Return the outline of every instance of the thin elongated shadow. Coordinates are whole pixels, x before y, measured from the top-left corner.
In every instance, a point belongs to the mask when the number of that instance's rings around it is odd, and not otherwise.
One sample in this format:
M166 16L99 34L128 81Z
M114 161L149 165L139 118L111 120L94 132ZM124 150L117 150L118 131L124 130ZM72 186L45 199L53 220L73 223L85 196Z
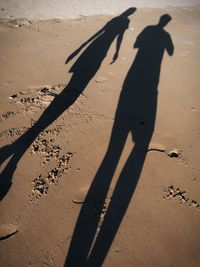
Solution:
M169 33L164 30L164 28L172 18L165 13L160 19L157 25L148 26L139 34L133 48L139 49L124 81L117 108L113 127L107 151L90 187L80 212L74 231L65 264L65 267L73 267L77 266L82 267L101 267L109 251L109 249L121 223L132 197L142 170L150 141L153 133L156 116L157 98L157 89L159 81L161 65L165 49L170 56L173 56L174 47ZM104 211L105 200L116 168L122 152L129 132L131 132L134 144L133 148L122 170L115 187L102 223L101 221L101 215ZM99 222L101 222L101 226L99 231ZM94 209L98 206L98 212Z
M136 8L129 8L119 16L116 17L111 20L101 29L84 43L66 59L66 64L67 63L80 53L83 48L86 48L72 66L69 72L73 73L72 77L68 84L60 94L56 96L37 121L31 128L15 141L11 144L5 146L0 149L0 164L1 164L10 157L10 159L0 175L0 201L7 194L12 184L12 177L19 161L26 151L41 132L53 122L66 110L73 104L86 87L100 67L102 62L106 56L111 45L115 38L117 38L116 45L116 51L113 57L111 64L117 60L120 48L124 33L129 25L129 21L128 17L136 11Z

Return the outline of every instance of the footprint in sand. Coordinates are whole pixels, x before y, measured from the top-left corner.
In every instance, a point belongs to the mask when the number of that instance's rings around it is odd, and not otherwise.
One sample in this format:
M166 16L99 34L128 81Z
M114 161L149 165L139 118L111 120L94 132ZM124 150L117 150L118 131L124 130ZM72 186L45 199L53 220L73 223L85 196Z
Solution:
M94 81L97 83L102 83L108 80L107 79L106 77L99 77Z
M89 186L84 186L86 187L82 187L76 191L73 197L72 201L75 203L80 204L84 203L85 198L89 189Z
M195 107L191 107L191 111L195 112L196 110L196 108Z
M5 225L0 225L0 240L3 240L8 238L12 236L18 232L18 229L16 225L12 224L3 224Z

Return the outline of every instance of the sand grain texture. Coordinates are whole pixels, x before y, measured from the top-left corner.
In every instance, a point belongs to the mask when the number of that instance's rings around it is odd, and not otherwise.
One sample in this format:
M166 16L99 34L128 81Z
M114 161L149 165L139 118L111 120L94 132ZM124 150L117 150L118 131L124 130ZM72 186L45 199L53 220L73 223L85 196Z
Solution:
M199 30L200 20L200 11L198 7L161 9L138 9L131 18L129 26L124 35L118 59L110 65L115 51L115 41L111 46L99 69L77 100L35 139L19 161L13 175L12 185L0 203L0 227L9 224L17 225L18 233L0 241L0 266L12 267L16 266L25 267L29 266L33 267L46 266L59 267L64 265L77 219L88 189L106 152L115 118L115 112L124 80L137 52L133 47L137 36L147 25L156 24L163 13L172 15L172 20L165 29L170 33L174 46L174 53L171 58L165 53L162 64L158 92L158 104L155 128L138 183L103 265L107 267L117 266L122 267L178 267L199 267L200 257L199 251L200 241L200 159L199 155L200 145L200 103L199 79L200 59L199 48L200 34ZM29 129L69 82L72 74L68 72L78 56L65 65L66 58L113 17L106 15L100 15L70 20L51 20L23 22L12 22L5 20L0 25L0 63L1 67L0 78L0 123L1 127L0 143L2 147L13 142ZM102 224L120 173L133 147L132 137L129 135L105 200L101 199L102 195L97 195L88 202L91 211L100 216L97 234L101 231ZM2 172L9 160L8 158L1 166ZM81 226L83 230L88 228L89 223ZM175 151L177 155L168 156L168 153ZM16 230L8 229L7 234Z

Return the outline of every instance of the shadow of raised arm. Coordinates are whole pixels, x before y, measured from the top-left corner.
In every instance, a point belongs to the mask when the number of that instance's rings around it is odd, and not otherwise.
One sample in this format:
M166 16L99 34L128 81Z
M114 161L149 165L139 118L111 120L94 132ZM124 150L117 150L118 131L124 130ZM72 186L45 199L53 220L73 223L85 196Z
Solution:
M77 49L66 59L65 64L66 64L70 61L77 55L78 55L79 52L88 44L102 33L103 33L104 29L105 31L105 26L101 29L91 37L85 42Z

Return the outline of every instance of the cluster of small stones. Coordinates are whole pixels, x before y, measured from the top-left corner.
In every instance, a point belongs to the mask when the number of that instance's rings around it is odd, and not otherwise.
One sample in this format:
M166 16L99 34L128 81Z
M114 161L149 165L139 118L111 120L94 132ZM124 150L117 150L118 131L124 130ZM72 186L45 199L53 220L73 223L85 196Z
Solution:
M24 92L20 92L19 94L15 94L9 97L15 103L22 104L24 108L23 108L21 113L26 112L30 113L37 110L45 109L46 107L54 98L56 96L63 90L64 86L63 84L57 84L59 85L50 86L46 86L42 88L34 89L28 89Z
M198 174L193 173L192 177L193 175L193 181L198 182L200 181L200 175ZM200 170L198 170L198 173L200 173Z
M12 128L8 130L1 132L0 135L1 138L5 137L8 138L15 137L21 135L26 131L26 127L22 127L24 128Z
M37 90L41 96L48 95L56 97L55 96L57 95L64 89L65 85L63 84L57 84L59 85L55 85L42 88L42 89L40 88Z
M186 196L186 191L181 190L178 188L174 188L174 187L172 184L170 187L169 185L165 191L164 199L165 198L172 199L174 199L178 200L180 204L184 204L184 205L200 209L200 205L194 200L190 200L190 198Z
M56 167L54 168L49 172L48 172L46 177L42 176L44 175L40 175L35 179L33 181L34 187L33 185L33 190L34 194L36 191L37 195L37 198L39 198L43 195L46 195L48 191L50 186L53 184L57 184L59 179L62 175L65 172L70 168L69 163L70 159L72 159L73 155L73 153L69 152L67 153L61 157L58 158Z
M17 28L24 26L29 26L33 23L32 22L31 20L23 19L18 19L12 20L4 18L1 18L0 21L2 23L6 26L8 27Z
M16 114L12 111L8 111L4 113L3 113L1 117L0 118L1 123L3 120L6 120L11 117L15 115Z
M43 137L49 135L50 134L54 136L56 135L57 137L58 135L62 130L64 125L58 125L53 128L44 130L44 131L39 135Z
M38 153L42 153L44 157L43 165L44 164L45 164L51 160L51 158L53 158L57 159L59 156L60 150L61 150L60 146L56 145L53 145L54 139L50 139L50 140L45 139L40 136L33 142L31 149L31 154Z
M41 88L28 88L24 91L22 91L16 94L11 95L9 98L12 101L9 103L13 103L23 106L20 108L17 109L19 110L15 113L11 111L7 114L3 114L0 118L0 120L4 120L6 117L6 119L12 116L19 115L21 116L28 113L31 114L38 112L44 111L48 105L52 102L54 98L60 94L64 89L66 85L62 84L56 84L58 85L39 87ZM70 107L71 108L67 110L67 114L85 119L87 123L91 123L92 117L88 115L87 109L86 111L85 109L86 114L82 111L85 107L80 100L77 100L74 104L74 105Z

